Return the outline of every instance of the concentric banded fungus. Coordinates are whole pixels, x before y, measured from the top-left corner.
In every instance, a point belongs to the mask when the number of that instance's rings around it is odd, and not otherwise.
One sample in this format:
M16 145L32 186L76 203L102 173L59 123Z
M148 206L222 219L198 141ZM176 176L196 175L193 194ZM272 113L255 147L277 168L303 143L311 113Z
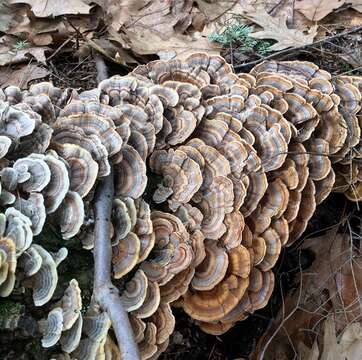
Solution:
M56 269L60 262L64 260L68 253L66 248L61 248L57 254L51 254L39 245L33 243L32 247L34 247L42 259L42 263L39 269L35 274L28 278L28 284L32 287L33 291L33 298L35 306L41 306L48 302L52 297L56 287L58 280L58 274Z
M120 240L124 239L130 232L133 227L134 227L136 219L132 214L130 210L127 206L125 202L118 198L113 199L113 213L112 211L113 222L115 226L115 233L113 243L114 245L118 244ZM133 201L132 199L129 200Z
M49 181L45 187L42 192L47 213L52 213L57 210L61 203L64 199L69 189L70 184L67 167L65 161L59 157L55 151L49 150L45 155L39 154L33 154L29 156L31 158L35 160L42 160L48 165L50 173L50 177Z
M15 284L15 272L17 263L16 258L16 250L15 243L11 239L2 237L0 240L1 261L0 274L0 296L4 297L9 295L12 291Z
M50 311L48 315L48 319L45 323L46 327L44 330L44 336L42 342L44 347L48 347L53 345L59 341L61 345L62 350L68 353L73 352L79 345L81 338L83 323L83 319L81 313L82 308L81 291L76 280L74 278L70 283L57 307ZM40 326L44 328L44 322L40 322Z
M84 204L82 200L80 195L76 192L72 191L68 191L61 205L58 210L60 227L61 229L62 236L64 239L68 239L76 235L79 231L84 221Z
M140 248L140 241L138 237L134 232L129 232L123 239L119 241L117 245L113 246L113 254L112 258L114 277L117 279L122 277L133 269L133 268L137 263L139 258Z
M1 113L0 131L1 135L8 137L10 140L15 141L32 133L35 127L36 122L35 120L37 114L31 111L30 107L29 109L30 113L23 111L16 106L17 105L13 106L6 102L0 101L0 115Z
M147 183L146 170L146 166L144 162L138 152L132 147L128 145L124 145L122 149L122 161L115 166L116 188L116 194L120 196L129 197L136 199L142 195L145 189Z
M161 304L155 313L151 316L150 320L155 324L157 328L156 343L161 344L168 340L170 335L173 333L175 325L175 319L172 313L171 306L167 303L165 304Z
M42 346L46 348L49 347L53 346L57 343L60 338L63 325L63 316L62 309L60 308L54 308L48 315L48 317L46 321L46 326L44 330L44 334L42 340Z
M218 247L216 242L212 240L206 240L205 245L205 249L206 255L204 261L195 269L195 273L193 279L191 283L193 289L198 290L210 290L216 286L224 277L226 273L229 263L227 254L223 248Z
M107 334L109 329L111 325L110 319L106 313L100 312L97 309L91 308L84 317L83 320L82 335L83 335L78 347L72 354L75 358L82 360L91 359L95 359L96 354L100 345L106 341Z
M88 150L77 145L67 143L63 144L53 142L52 147L68 164L69 168L70 190L77 192L82 197L87 195L94 185L98 174L98 164L93 159Z
M211 290L207 291L194 292L191 290L184 295L182 304L185 311L195 319L207 322L210 321L217 321L234 309L246 291L248 284L248 279L241 278L235 275L228 276Z
M32 230L34 235L39 235L43 228L46 218L46 211L44 203L44 199L42 195L38 193L31 193L27 200L20 198L14 202L14 206L17 210L21 211L23 214L29 218L32 224Z
M83 320L82 315L79 315L76 321L72 327L68 330L65 330L62 334L60 340L62 350L67 353L71 353L76 350L80 342L83 324Z
M160 304L160 290L158 285L156 282L148 281L146 296L142 304L143 305L131 313L140 319L148 318L149 317L156 312Z
M92 156L99 166L99 170L98 174L100 177L108 175L110 171L110 165L108 159L108 154L107 150L100 140L96 135L86 135L82 129L72 125L67 126L62 126L55 129L53 137L53 141L60 144L74 144L80 146L88 151Z
M154 61L140 66L126 76L117 75L100 83L98 88L79 93L70 89L63 91L48 83L34 84L27 92L11 86L0 93L0 136L1 182L0 203L5 214L0 217L0 296L8 296L14 288L18 265L32 289L36 305L44 304L52 296L57 280L56 267L64 252L55 257L46 250L46 244L33 244L33 235L40 234L48 215L59 225L64 240L78 235L86 249L94 246L94 192L97 181L108 174L113 166L116 195L110 223L113 251L113 273L123 288L122 301L129 312L142 358L156 359L166 346L174 324L172 306L182 307L208 333L221 334L268 302L274 286L273 269L283 247L292 244L304 231L318 204L324 200L332 190L342 192L354 202L362 199L361 134L362 78L354 76L333 77L314 64L300 61L273 61L260 63L247 74L234 74L231 66L218 56L196 53L184 60ZM110 323L107 316L93 308L82 318L79 303L69 312L64 311L60 342L63 350L80 359L118 355L108 334ZM60 338L56 325L45 338L45 346ZM73 281L68 291L74 294L68 298L80 300Z
M142 306L145 301L147 294L148 284L148 280L146 276L142 270L138 270L133 278L126 284L126 288L121 297L123 305L126 311L129 312L136 310Z
M199 189L202 183L202 175L199 165L186 154L180 150L173 151L157 150L153 152L150 158L150 168L157 174L163 176L164 182L155 192L152 199L157 203L161 203L165 201L169 198L169 205L171 209L177 209L181 204L185 204L189 202L193 196Z
M148 359L152 357L157 351L156 339L157 333L157 329L156 325L151 322L146 323L146 328L144 333L144 337L138 344L139 351L140 353L141 359Z
M34 159L29 156L29 157L19 159L14 163L13 168L16 172L20 173L25 169L28 174L27 179L21 183L20 188L24 191L28 193L35 192L39 192L43 190L47 186L50 181L51 173L49 168L46 162L38 158Z
M15 244L17 256L21 255L31 244L33 239L33 234L31 228L31 220L13 207L8 207L5 212L6 222L6 228L1 228L4 232L5 236L13 240Z
M6 136L4 136L0 135L0 158L3 158L8 152L11 145L11 140Z
M63 313L63 330L69 330L74 324L77 320L80 315L80 311L82 307L81 291L76 280L72 279L69 284L69 287L67 288L61 301L61 305Z
M153 211L151 217L153 224L153 229L155 233L155 247L151 254L155 255L153 259L144 261L141 265L141 268L145 273L149 280L156 282L160 285L164 285L177 274L189 266L192 260L193 253L190 245L189 244L189 235L181 221L176 217L174 215L158 211Z
M107 150L109 157L117 153L121 150L122 144L122 139L116 130L113 121L106 117L97 115L91 112L89 113L83 113L69 116L65 117L59 117L56 122L55 126L60 128L64 126L74 126L83 130L86 135L95 135L100 138L101 142Z
M164 285L160 287L161 303L171 303L179 299L188 289L190 283L195 273L195 268L190 267L184 270L171 279L171 280Z

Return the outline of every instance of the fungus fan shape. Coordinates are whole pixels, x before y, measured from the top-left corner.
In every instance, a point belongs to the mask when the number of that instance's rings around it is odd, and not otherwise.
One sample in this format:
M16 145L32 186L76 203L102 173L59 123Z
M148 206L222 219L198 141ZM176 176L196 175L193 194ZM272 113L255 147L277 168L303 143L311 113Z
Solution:
M57 226L64 241L75 236L86 250L94 247L94 222L93 197L97 181L114 170L115 193L111 217L112 271L120 290L122 302L128 313L142 359L155 359L166 349L175 325L172 307L181 307L205 332L216 335L224 333L236 323L267 304L274 287L273 269L283 246L289 246L303 233L317 206L333 191L343 192L349 200L358 201L362 199L361 130L362 78L354 76L333 77L310 62L263 62L246 74L236 74L221 57L197 53L184 60L156 61L140 66L127 76L114 76L101 82L97 89L81 92L71 89L61 90L48 83L33 84L27 92L11 86L0 92L0 207L0 296L10 296L17 277L32 290L35 306L50 302L58 281L57 265L67 257L66 247L54 253L47 249L47 242L37 240L48 220ZM73 278L60 302L51 304L48 317L40 322L44 348L60 344L59 359L118 359L122 356L109 331L111 324L108 316L92 303L88 310L82 310L81 289Z

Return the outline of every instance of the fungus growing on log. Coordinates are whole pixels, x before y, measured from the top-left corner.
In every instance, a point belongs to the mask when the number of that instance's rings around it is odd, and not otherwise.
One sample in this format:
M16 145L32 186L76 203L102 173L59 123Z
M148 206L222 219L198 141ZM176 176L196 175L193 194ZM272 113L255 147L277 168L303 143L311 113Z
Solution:
M94 248L96 216L94 210L96 185L114 171L115 196L111 199L112 209L106 228L111 235L113 276L121 293L120 300L129 316L142 359L156 359L166 348L175 325L172 307L178 305L207 333L220 335L267 303L274 288L273 269L284 246L289 246L302 235L317 206L333 191L341 192L354 202L362 199L361 127L361 78L354 76L333 77L313 63L298 61L273 61L260 63L247 74L234 74L232 67L219 56L196 53L184 60L155 61L139 66L127 76L115 76L100 82L97 89L71 95L49 83L34 84L26 93L15 87L5 89L0 104L1 207L4 214L0 214L0 296L10 296L17 278L32 290L35 306L41 306L51 300L58 282L57 266L66 256L66 248L52 254L46 241L34 240L34 236L41 235L48 221L58 228L63 239L79 240L86 249ZM120 357L106 312L93 303L87 311L83 311L78 282L73 279L60 303L52 305L48 318L42 322L44 348L60 343L64 358L92 359Z

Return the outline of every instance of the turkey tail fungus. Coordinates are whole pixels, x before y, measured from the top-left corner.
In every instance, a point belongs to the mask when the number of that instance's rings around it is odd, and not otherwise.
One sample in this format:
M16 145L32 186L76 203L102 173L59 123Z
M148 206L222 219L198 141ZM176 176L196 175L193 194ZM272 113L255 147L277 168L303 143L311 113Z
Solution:
M97 60L100 81L97 88L83 92L72 89L62 90L48 82L32 85L26 92L11 86L0 92L0 206L0 296L11 296L13 289L22 286L29 290L37 307L48 304L49 315L39 322L43 346L58 353L54 359L156 359L167 347L175 326L173 307L182 308L205 333L220 335L268 303L275 284L273 269L284 247L292 244L303 234L317 206L333 191L343 193L351 201L360 201L362 197L361 124L362 78L355 76L333 77L313 63L301 61L269 61L258 64L249 73L235 74L232 67L221 57L196 52L184 60L154 61L139 66L126 76L107 77L101 60ZM51 301L62 273L57 269L69 260L67 245L70 239L94 253L94 294L89 308L82 303L82 287L73 276L65 281L68 286L60 302ZM47 242L37 240L49 220L57 227L61 243L56 252Z

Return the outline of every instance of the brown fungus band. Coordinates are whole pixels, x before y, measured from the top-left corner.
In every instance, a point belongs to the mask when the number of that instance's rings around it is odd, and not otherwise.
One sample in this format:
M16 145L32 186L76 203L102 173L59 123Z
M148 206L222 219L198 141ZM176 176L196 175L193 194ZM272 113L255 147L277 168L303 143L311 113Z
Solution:
M301 236L316 208L333 191L342 192L352 201L362 200L361 109L362 78L354 76L333 77L310 62L264 62L256 66L247 74L235 74L222 57L196 53L185 60L155 61L140 66L127 76L114 76L101 82L97 89L79 93L73 89L61 90L48 83L34 84L25 92L11 85L0 93L0 207L0 296L9 296L19 280L25 286L31 289L35 305L40 306L51 301L58 282L58 266L68 255L65 247L55 253L48 250L46 242L33 242L33 237L41 234L48 220L57 225L64 240L76 237L86 250L94 247L94 190L99 179L106 176L114 169L115 189L110 229L113 250L112 269L114 278L121 284L121 299L128 312L142 359L155 359L166 349L175 325L172 307L181 307L205 332L218 335L227 331L236 323L267 304L274 287L273 269L284 246L289 246ZM111 324L108 316L94 305L84 310L78 282L72 279L60 302L52 305L48 317L40 322L44 348L59 344L62 353L54 357L60 359L119 359L121 355L109 331Z

